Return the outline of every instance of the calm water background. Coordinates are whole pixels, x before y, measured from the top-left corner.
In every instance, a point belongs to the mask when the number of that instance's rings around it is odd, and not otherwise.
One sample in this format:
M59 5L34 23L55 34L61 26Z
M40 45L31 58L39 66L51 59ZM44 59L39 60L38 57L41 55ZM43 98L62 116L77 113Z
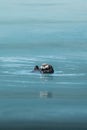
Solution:
M66 127L72 128L72 127L81 129L87 128L85 125L80 126L79 123L86 123L87 119L87 1L85 0L43 0L45 1L39 0L4 0L2 1L0 0L0 126L5 127L1 124L7 124L6 128L7 127L12 127L12 123L23 122L16 125L18 126L26 128L26 122L31 122L32 126L34 126L35 122L40 122L44 122L50 124L45 128L50 129L51 122L73 124L71 123L78 124L77 126L70 125ZM55 73L51 75L43 75L36 73L31 73L32 69L36 64L40 66L43 63L51 63L54 67ZM45 96L41 96L40 93L46 91L51 93L51 97ZM8 126L8 122L12 122ZM60 128L64 127L61 124ZM44 123L43 127L46 125ZM35 127L36 129L37 123Z

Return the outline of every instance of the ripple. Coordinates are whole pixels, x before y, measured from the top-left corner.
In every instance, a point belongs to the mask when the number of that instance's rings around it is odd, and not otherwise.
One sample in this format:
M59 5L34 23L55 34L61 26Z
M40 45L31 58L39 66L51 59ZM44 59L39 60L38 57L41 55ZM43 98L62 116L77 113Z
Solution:
M30 62L30 60L32 64L33 61L37 61L38 60L37 57L33 58L29 57L0 57L0 61L5 62L13 62L11 63L18 62Z
M87 74L85 73L75 73L63 74L56 74L56 73L52 75L57 76L68 76L66 77L71 76L85 76Z

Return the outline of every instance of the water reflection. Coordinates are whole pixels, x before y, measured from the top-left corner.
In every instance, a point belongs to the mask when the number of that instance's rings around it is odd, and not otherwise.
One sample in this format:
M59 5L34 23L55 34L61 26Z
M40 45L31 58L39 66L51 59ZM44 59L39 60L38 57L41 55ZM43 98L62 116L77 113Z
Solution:
M48 98L52 98L52 93L47 91L40 91L40 97L43 98L43 97Z
M53 80L53 75L49 74L43 74L39 77L43 80L46 81Z

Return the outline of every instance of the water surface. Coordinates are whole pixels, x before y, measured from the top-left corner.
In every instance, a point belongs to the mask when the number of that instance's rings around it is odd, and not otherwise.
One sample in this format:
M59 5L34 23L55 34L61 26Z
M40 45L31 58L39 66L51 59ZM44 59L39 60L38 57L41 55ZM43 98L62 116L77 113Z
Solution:
M38 129L42 128L45 129L86 129L87 127L86 122L87 124L87 33L86 29L87 25L87 7L86 9L87 2L84 0L72 0L74 1L62 0L41 1L39 0L34 1L26 0L8 0L10 1L4 0L0 2L0 66L0 128L4 129L7 128L11 129L16 128L23 129L27 128ZM51 75L47 75L36 73L31 73L35 65L40 65L43 63L48 63L53 65L55 72ZM40 94L48 92L51 96L47 95L44 96ZM6 126L2 125L6 123Z

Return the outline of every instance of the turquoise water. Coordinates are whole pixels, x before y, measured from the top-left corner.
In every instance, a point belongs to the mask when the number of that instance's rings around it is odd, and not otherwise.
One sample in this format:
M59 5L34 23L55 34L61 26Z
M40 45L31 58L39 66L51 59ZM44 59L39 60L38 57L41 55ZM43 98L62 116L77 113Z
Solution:
M0 64L0 128L3 129L29 129L45 129L49 130L54 129L86 129L87 127L86 123L87 123L87 28L87 2L84 0L72 0L74 1L62 0L41 1L39 0L34 1L26 0L8 0L10 1L4 0L0 2ZM40 65L43 63L48 63L53 65L55 71L54 74L48 75L41 74L37 73L31 73L35 65ZM41 93L47 93L51 93L47 95L41 95Z

